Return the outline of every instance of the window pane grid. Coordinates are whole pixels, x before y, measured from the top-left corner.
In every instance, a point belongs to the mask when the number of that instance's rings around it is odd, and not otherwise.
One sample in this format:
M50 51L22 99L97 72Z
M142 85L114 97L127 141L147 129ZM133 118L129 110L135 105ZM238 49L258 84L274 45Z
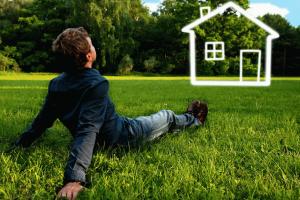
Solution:
M223 60L225 59L224 42L206 42L205 45L205 60Z

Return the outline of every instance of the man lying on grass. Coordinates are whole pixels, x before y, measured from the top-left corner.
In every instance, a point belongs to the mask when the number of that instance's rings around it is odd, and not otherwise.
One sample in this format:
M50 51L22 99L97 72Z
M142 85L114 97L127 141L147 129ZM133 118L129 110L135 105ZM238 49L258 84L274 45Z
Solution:
M193 101L188 107L186 113L179 115L175 115L173 111L167 110L162 110L157 113L150 116L145 116L134 119L123 117L117 114L108 94L109 88L109 83L96 69L91 68L96 58L96 52L91 40L86 30L82 28L70 28L63 31L55 40L52 47L54 52L58 55L63 67L64 73L50 81L46 98L43 106L39 113L27 131L25 131L15 143L16 146L25 147L29 147L47 128L51 127L57 118L68 128L74 138L65 171L64 176L64 187L58 192L58 197L66 197L69 199L75 199L78 193L86 183L86 172L91 162L93 151L95 144L102 145L107 147L136 145L142 141L150 141L160 136L165 133L191 126L198 126L204 124L208 111L207 104L201 101Z

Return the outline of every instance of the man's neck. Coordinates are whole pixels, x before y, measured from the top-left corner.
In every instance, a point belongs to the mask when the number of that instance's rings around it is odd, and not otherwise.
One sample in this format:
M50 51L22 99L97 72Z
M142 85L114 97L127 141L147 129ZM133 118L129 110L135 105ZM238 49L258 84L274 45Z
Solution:
M92 68L92 64L88 63L84 66L84 68L91 69Z

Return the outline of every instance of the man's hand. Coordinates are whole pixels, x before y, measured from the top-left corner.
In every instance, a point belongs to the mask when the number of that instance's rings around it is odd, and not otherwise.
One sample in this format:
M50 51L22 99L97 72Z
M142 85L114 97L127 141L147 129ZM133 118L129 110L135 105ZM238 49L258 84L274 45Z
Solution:
M80 182L70 182L66 184L59 192L57 197L60 198L67 198L69 200L75 200L78 194L83 188L83 186L81 186Z

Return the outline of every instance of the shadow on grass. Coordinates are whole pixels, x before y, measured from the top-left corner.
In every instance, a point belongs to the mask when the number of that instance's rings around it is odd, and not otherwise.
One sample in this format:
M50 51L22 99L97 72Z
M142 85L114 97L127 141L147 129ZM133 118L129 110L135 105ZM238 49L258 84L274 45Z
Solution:
M123 158L125 156L129 153L134 153L132 154L148 152L152 150L157 145L161 143L167 138L172 137L176 138L177 137L181 134L188 134L192 136L194 133L200 129L204 128L208 128L208 130L210 126L208 121L204 126L200 127L191 127L187 129L180 131L173 132L169 132L151 141L137 141L136 143L125 146L121 146L107 147L96 144L94 150L94 154L96 154L100 153L105 155L109 158L115 157L119 158Z

